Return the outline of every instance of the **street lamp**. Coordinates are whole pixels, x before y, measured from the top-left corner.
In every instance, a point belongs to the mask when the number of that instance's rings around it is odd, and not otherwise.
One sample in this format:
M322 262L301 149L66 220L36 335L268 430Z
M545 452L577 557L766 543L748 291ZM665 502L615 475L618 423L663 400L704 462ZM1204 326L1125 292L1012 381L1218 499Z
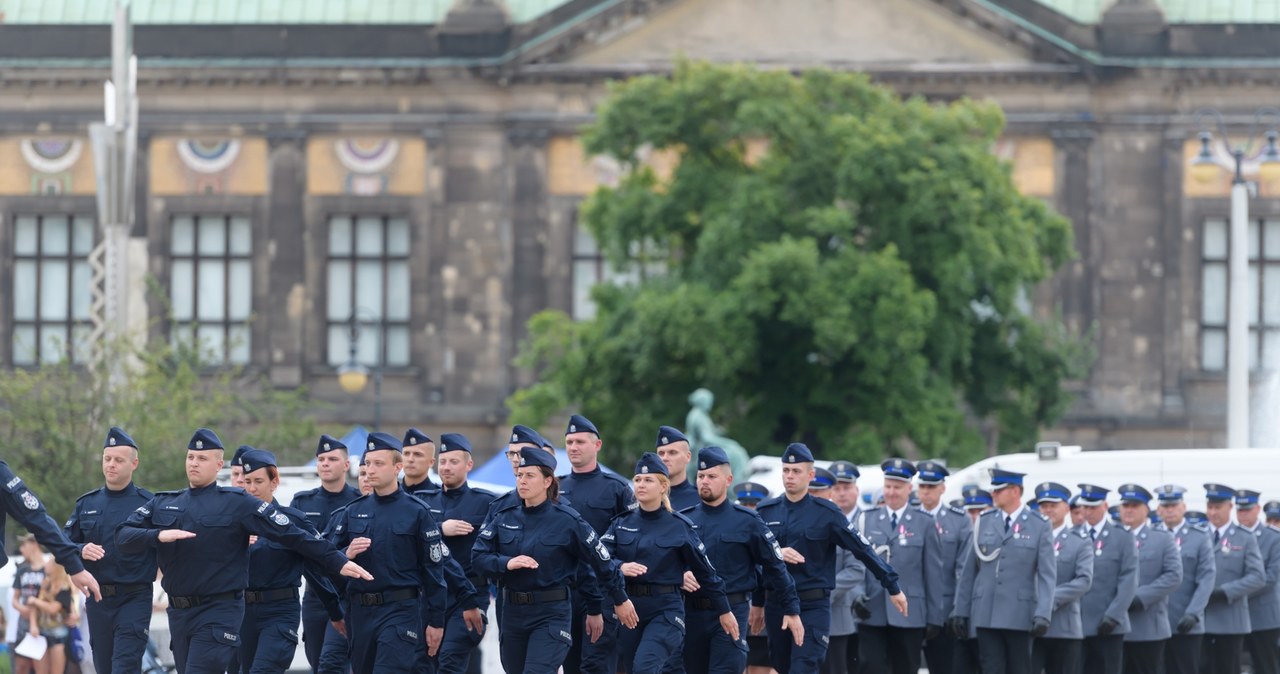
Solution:
M371 311L357 307L351 314L349 345L349 358L337 371L339 385L346 393L354 395L363 391L369 379L369 371L357 358L358 345L361 334L359 319L361 313L372 315ZM383 349L383 341L379 337L377 347L377 355L373 372L374 390L374 430L381 428L381 396Z
M1259 126L1265 118L1280 118L1280 112L1273 108L1263 108L1255 112L1251 130L1244 145L1231 144L1222 115L1217 110L1201 110L1196 113L1196 125L1203 129L1206 118L1212 117L1222 138L1234 161L1234 170L1231 189L1231 215L1229 233L1228 286L1229 290L1228 325L1228 392L1227 447L1232 448L1246 448L1250 446L1249 395L1249 363L1247 301L1248 267L1247 253L1249 184L1243 176L1243 161L1253 148ZM1190 167L1192 178L1200 182L1210 182L1220 175L1221 169L1214 160L1209 147L1213 139L1211 131L1202 131L1199 136L1202 148ZM1280 177L1280 153L1276 146L1277 132L1272 128L1264 133L1266 144L1261 158L1260 175L1263 180L1270 181Z

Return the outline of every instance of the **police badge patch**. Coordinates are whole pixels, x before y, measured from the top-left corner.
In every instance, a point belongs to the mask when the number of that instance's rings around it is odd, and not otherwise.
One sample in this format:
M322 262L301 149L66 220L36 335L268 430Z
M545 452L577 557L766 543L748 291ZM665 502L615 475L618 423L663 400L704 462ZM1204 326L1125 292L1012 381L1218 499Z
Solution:
M609 553L606 547L605 547L602 542L596 544L596 551L600 558L604 561L609 561L611 558Z
M278 525L283 526L287 525L289 521L288 517L284 513L277 511L272 517L272 521Z
M437 563L441 561L443 556L440 543L433 543L430 548L430 555L432 562Z
M772 545L773 550L775 555L779 560L783 560L783 554L780 547L775 540Z
M24 506L30 510L36 510L40 505L38 500L30 491L24 491L22 495L22 499Z

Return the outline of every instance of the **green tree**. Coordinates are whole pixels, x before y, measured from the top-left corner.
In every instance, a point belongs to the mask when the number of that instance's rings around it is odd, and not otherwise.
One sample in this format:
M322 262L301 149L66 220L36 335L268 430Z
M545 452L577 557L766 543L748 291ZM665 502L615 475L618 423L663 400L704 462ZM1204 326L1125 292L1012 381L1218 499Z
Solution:
M598 308L595 319L576 323L561 312L542 312L532 320L516 364L534 370L538 382L515 393L508 402L514 419L537 423L568 408L580 410L602 426L609 460L626 461L650 446L656 425L683 421L688 393L703 384L719 394L714 415L752 453L778 453L785 441L804 440L826 457L867 461L904 453L971 461L997 436L1001 450L1026 449L1041 426L1057 420L1070 402L1060 383L1083 372L1090 358L1083 341L1066 333L1060 322L1041 323L1019 308L1022 297L1072 255L1071 230L1065 219L1014 189L1009 168L990 151L1005 123L997 105L965 100L942 106L900 97L860 75L813 70L802 75L683 62L671 76L639 77L613 86L585 137L587 151L617 158L627 170L616 188L601 188L584 204L580 215L612 265L665 269L627 287L599 285L592 292ZM660 176L642 158L656 149L679 156L671 176Z
M306 389L280 390L238 368L211 368L207 355L190 348L173 347L162 339L154 339L142 349L124 339L107 345L104 363L125 363L114 387L108 372L62 362L48 364L36 369L15 369L0 377L0 436L6 449L2 458L39 494L51 516L59 521L69 515L79 495L102 484L101 449L108 427L122 426L140 445L140 463L134 482L153 491L185 487L184 462L187 444L195 427L212 427L231 449L244 443L272 450L283 464L308 460L310 444L317 435L315 421L303 412L307 402Z

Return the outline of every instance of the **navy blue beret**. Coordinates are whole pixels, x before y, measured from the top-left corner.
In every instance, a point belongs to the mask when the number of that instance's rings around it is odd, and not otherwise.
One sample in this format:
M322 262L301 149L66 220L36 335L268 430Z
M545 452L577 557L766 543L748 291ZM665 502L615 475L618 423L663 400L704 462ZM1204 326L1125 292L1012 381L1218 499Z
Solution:
M453 451L464 451L469 453L473 450L470 442L464 435L457 433L445 433L441 435L439 451L441 454Z
M254 448L248 445L240 445L234 452L229 465L234 466L243 466L242 462L244 454Z
M519 466L523 467L538 466L547 468L553 471L556 467L556 460L555 456L539 448L529 447L522 447L519 451L520 455Z
M698 451L698 469L703 470L730 463L726 453L723 449L717 446L707 446Z
M579 414L575 414L570 417L566 430L566 436L576 433L583 432L588 432L600 437L600 434L595 425L585 417Z
M118 427L111 427L104 441L104 448L120 446L125 446L137 448L135 441L123 430Z
M811 452L807 446L801 443L792 443L787 446L782 456L782 463L790 463L813 462L814 458Z
M410 428L404 433L401 450L406 446L412 446L422 444L433 443L432 438L416 428Z
M197 451L217 449L223 449L223 443L212 430L205 428L199 428L194 433L189 443L188 449Z
M659 473L669 477L669 471L658 455L652 452L645 452L635 464L635 475Z
M536 431L528 426L517 424L511 428L510 444L526 444L541 445L543 440L541 435Z
M688 439L682 431L673 427L664 425L659 427L655 447L658 448L681 441L688 442Z
M368 435L366 446L366 451L390 450L399 452L403 452L403 445L396 437L384 432L373 432Z
M330 451L341 450L348 450L347 446L340 440L328 434L322 434L318 442L315 455L319 456Z
M241 456L240 461L246 475L249 473L267 466L277 466L276 459L273 453L265 450L249 447Z

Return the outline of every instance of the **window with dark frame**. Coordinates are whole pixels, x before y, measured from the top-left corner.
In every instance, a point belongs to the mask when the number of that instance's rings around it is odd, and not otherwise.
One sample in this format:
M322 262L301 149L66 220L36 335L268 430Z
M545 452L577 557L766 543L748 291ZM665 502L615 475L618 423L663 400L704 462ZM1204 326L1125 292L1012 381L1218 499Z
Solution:
M572 317L576 320L590 320L596 316L596 306L590 291L596 284L607 283L618 286L626 286L638 283L646 277L665 273L665 266L660 262L645 262L645 246L635 245L631 251L632 263L621 269L612 264L607 260L591 233L580 222L575 229L572 260Z
M89 355L91 275L88 259L97 239L94 219L88 216L62 214L18 215L14 218L13 240L12 324L10 363L19 366L34 366L70 358L72 363L86 363Z
M410 230L407 218L380 215L334 215L329 218L326 274L327 286L327 363L336 367L346 364L350 355L352 317L359 325L356 347L356 358L367 367L401 368L410 365Z
M250 362L251 346L250 321L252 310L252 224L248 216L236 215L182 214L172 218L171 242L170 297L172 303L173 323L170 329L172 343L176 346L193 347L198 344L202 356L212 365L242 365Z
M1247 314L1249 318L1249 353L1251 370L1280 370L1280 219L1259 219L1250 222L1248 228L1248 283ZM1202 246L1201 368L1206 371L1225 371L1227 364L1227 325L1229 301L1228 258L1230 231L1229 222L1224 219L1209 219L1204 222Z

